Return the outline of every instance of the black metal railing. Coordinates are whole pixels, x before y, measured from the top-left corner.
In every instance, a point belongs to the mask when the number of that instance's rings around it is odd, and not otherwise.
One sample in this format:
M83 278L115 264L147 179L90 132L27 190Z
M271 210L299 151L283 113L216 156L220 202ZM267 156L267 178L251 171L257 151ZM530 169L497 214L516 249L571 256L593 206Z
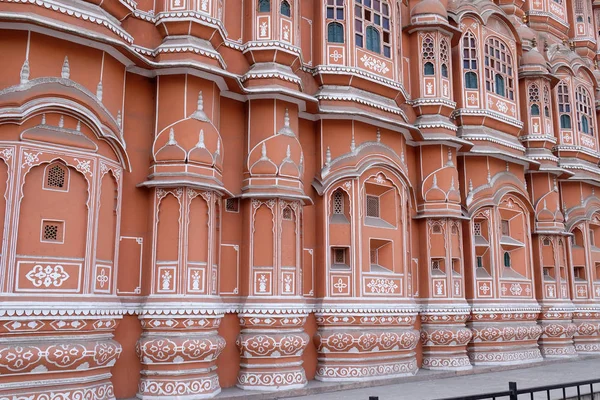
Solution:
M463 396L440 399L438 400L495 400L499 399L520 400L557 399L556 395L560 399L573 399L582 400L585 398L593 398L594 392L594 385L596 384L596 392L600 392L600 378L594 380L590 380L567 383L541 386L523 389L519 389L516 382L509 382L509 387L508 391L479 394L479 395Z
M600 378L594 380L590 380L567 383L552 385L541 386L523 389L517 389L517 382L509 382L509 386L508 391L494 392L472 395L438 399L439 400L498 400L502 399L513 400L536 400L575 399L579 400L588 399L593 399L594 393L600 393ZM370 396L368 400L379 400L379 396ZM594 391L594 385L596 385L596 391Z

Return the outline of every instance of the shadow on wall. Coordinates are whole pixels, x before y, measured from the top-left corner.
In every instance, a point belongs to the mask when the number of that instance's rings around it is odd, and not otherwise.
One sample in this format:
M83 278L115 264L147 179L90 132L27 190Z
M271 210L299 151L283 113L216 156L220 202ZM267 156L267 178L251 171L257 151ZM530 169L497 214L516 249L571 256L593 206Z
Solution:
M122 352L115 365L112 369L112 380L115 398L122 399L135 398L138 388L138 383L140 380L141 363L136 352L136 343L142 332L141 325L137 315L124 315L115 332L115 340L119 342L122 346Z

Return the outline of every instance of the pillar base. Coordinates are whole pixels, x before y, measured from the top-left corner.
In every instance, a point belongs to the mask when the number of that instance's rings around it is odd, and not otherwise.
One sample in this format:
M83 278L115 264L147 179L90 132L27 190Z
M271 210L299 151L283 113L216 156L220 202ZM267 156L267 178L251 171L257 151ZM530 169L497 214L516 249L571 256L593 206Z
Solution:
M576 327L576 332L574 336L574 347L578 354L595 355L600 354L600 310L596 308L584 308L582 309L577 309L573 316L573 322Z
M420 337L423 348L423 355L422 368L432 370L466 370L473 369L467 354L467 345L471 339L472 333L465 325L469 315L469 308L459 309L461 308L456 306L448 309L442 308L430 309L424 308L420 316L422 325Z
M415 350L419 337L418 332L413 328L416 318L416 310L393 310L372 314L363 314L357 309L330 312L317 313L318 332L316 337L318 342L318 364L315 379L322 381L358 381L389 378L414 375L418 371Z
M473 333L473 337L468 347L469 359L474 366L508 365L518 365L538 362L543 360L542 356L537 343L542 333L542 329L536 322L539 311L539 307L534 311L533 307L507 309L491 309L479 310L475 308L472 312L471 321L468 325Z
M97 376L101 380L96 382L91 382L85 379L69 378L65 379L70 382L66 384L64 378L45 380L39 380L31 384L37 388L23 389L23 382L19 382L15 385L6 385L4 390L0 391L0 398L9 399L48 400L50 392L55 399L83 399L106 400L115 400L113 386L110 380L110 373L103 376Z
M261 310L245 310L239 314L242 329L236 343L240 349L241 361L237 387L246 390L275 391L302 388L308 384L302 363L302 354L308 344L310 338L304 331L304 326L308 313L300 308L296 310L280 310L276 312Z
M114 393L110 371L121 353L121 345L111 338L121 316L118 311L114 311L114 304L93 304L81 302L78 307L61 304L38 303L33 301L27 304L27 309L12 308L10 302L5 302L0 311L3 315L0 320L0 398L47 399L50 393L60 399L90 398L102 400L114 400Z
M175 381L172 376L167 376L162 379L159 377L143 377L139 385L139 390L137 398L143 400L162 400L166 398L181 400L193 400L211 398L215 396L221 392L218 378L216 374L208 374L203 377L190 377L188 378L179 376Z
M540 351L545 358L568 358L577 357L577 353L574 346L573 337L578 327L572 323L573 309L562 309L550 308L543 311L540 317L539 324L542 329L542 334L539 340Z
M185 315L169 311L161 311L157 316L153 313L143 313L140 317L144 331L136 346L136 350L143 366L137 397L143 400L161 400L166 398L183 399L202 399L216 396L221 390L216 372L216 360L225 346L225 340L217 333L223 314L215 310L197 310L191 311L186 309Z

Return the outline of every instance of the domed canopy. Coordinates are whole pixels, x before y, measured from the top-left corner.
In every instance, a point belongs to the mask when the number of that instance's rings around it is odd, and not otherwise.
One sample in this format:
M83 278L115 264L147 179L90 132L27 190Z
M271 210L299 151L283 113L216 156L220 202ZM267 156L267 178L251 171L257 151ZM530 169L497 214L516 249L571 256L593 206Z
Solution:
M544 57L536 48L532 48L532 49L524 53L521 59L521 65L523 66L528 65L526 66L540 65L546 67L547 63Z
M439 0L421 0L411 11L411 18L420 15L430 14L434 14L444 17L442 18L447 18L447 10Z

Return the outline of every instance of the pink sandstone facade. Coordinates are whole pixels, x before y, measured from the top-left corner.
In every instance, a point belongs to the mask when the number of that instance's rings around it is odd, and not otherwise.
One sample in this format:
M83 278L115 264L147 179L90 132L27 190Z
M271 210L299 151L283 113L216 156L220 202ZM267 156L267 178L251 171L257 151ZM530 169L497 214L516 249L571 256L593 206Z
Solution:
M466 370L479 365L525 364L548 358L600 353L600 145L598 137L600 0L0 0L0 221L0 400L141 398L145 399L208 399L227 387L273 391L302 387L310 380L345 382L408 376L420 369Z

